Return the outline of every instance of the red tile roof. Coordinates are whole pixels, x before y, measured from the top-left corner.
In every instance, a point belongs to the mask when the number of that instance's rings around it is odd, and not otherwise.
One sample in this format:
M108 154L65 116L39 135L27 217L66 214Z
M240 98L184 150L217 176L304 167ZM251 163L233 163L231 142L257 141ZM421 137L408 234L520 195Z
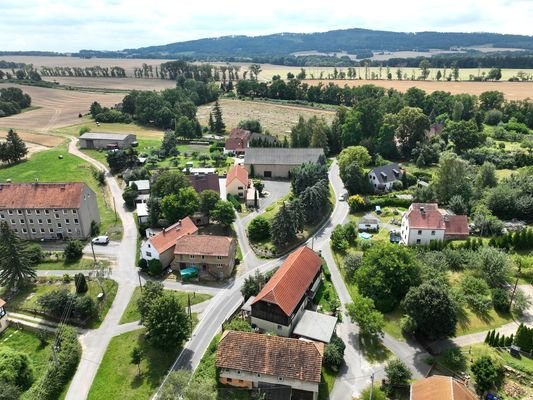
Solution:
M474 400L479 398L460 382L448 376L439 376L435 375L418 381L411 385L411 400Z
M80 207L84 189L86 185L80 182L75 183L20 183L0 184L0 208L42 209L51 208L63 208L76 209Z
M220 194L219 179L218 174L211 173L209 174L202 174L188 175L189 181L190 179L191 184L197 193L201 193L205 190L212 190Z
M278 305L283 312L288 316L290 316L302 298L310 287L322 264L322 260L314 251L307 247L303 246L291 253L285 261L275 273L256 297L252 305L261 301L272 303Z
M191 236L183 236L177 240L174 250L174 254L190 255L222 256L226 257L230 255L231 247L232 249L233 238L224 236L204 235L195 235Z
M166 228L161 232L156 235L149 238L148 240L150 243L160 254L175 246L177 240L182 237L189 235L193 235L197 233L198 229L191 219L187 217Z
M445 235L469 235L468 221L466 216L462 215L448 215L443 211L439 210L437 203L413 203L407 212L407 216L409 223L409 227L413 229L426 229L445 230Z
M246 169L242 166L240 165L234 165L229 171L227 175L226 183L226 187L229 186L234 179L238 179L246 188L248 185L249 180L248 177L248 173Z
M216 357L216 368L221 368L248 372L317 383L321 383L321 368L324 349L323 343L312 342L289 338L246 332L226 331L218 345Z
M250 131L238 128L235 128L231 130L228 138L225 143L225 150L243 150L247 147L249 140L251 136L251 132Z

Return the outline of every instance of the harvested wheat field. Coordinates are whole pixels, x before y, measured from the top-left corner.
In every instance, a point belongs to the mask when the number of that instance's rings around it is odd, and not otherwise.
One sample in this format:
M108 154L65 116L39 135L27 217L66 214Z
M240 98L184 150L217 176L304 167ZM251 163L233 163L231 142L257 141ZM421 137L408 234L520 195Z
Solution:
M32 99L32 106L37 106L42 108L7 117L0 118L0 128L13 128L17 130L36 132L47 132L55 128L75 124L81 122L77 115L87 113L92 102L97 101L103 106L111 107L122 100L125 94L120 93L94 93L45 88L29 86L13 85L8 86L18 87L26 93L30 95Z
M115 90L155 90L159 91L165 89L176 87L176 82L171 80L153 79L120 78L111 78L61 77L44 77L45 80L58 83L65 86L70 86L74 88L89 88Z
M219 102L222 110L223 118L227 131L236 127L241 120L254 119L259 120L264 129L268 130L271 134L282 136L287 135L290 131L291 127L297 123L300 116L308 119L314 116L323 117L330 124L334 117L335 111L330 111L303 107L279 104L275 104L258 101L253 101L233 99L221 99ZM199 107L197 115L201 124L208 125L209 114L214 104L210 104Z
M474 95L478 95L484 92L494 90L503 92L507 100L521 100L527 98L533 98L533 82L469 82L461 81L457 82L437 81L414 81L382 80L325 80L321 82L326 85L331 82L341 86L347 85L350 86L359 86L367 84L372 84L388 88L393 88L403 92L412 87L416 87L424 90L429 93L436 91L446 91L455 94L466 93ZM305 80L310 85L316 85L322 81L316 80Z
M53 135L39 134L17 131L17 133L22 140L26 143L30 143L41 146L48 147L54 147L60 144L65 141L65 138L58 136ZM0 138L6 138L8 130L6 129L0 128Z

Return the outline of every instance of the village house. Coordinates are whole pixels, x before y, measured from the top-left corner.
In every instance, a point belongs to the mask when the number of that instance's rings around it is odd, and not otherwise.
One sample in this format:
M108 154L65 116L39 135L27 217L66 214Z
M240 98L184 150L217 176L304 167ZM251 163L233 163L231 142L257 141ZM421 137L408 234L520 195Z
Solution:
M399 164L393 163L387 165L376 167L371 170L368 175L370 183L375 193L376 192L387 192L392 191L395 182L401 182L405 171L401 168Z
M469 233L468 221L466 215L455 215L447 213L446 211L438 208L438 204L434 203L413 203L405 213L402 218L400 233L401 237L400 244L412 245L419 244L426 245L433 241L459 240L468 238Z
M251 304L251 320L252 326L278 335L287 337L291 335L296 325L302 316L308 303L312 302L321 282L321 270L322 260L315 252L306 246L303 246L292 252L259 293Z
M449 376L443 376L436 375L423 379L422 379L411 384L410 393L410 400L475 400L479 397L473 393L460 381Z
M212 190L219 194L220 194L219 178L218 174L214 173L209 173L205 174L201 173L197 173L193 174L186 175L190 181L192 186L198 194L199 194L206 190Z
M244 154L248 146L251 135L251 131L238 128L233 128L230 132L228 137L225 142L224 149L224 154L232 153L236 155Z
M371 215L365 215L359 220L358 225L358 229L359 231L368 232L375 232L379 231L379 219Z
M220 280L228 278L231 274L235 265L236 242L232 237L208 235L185 235L176 240L173 252L174 258L172 264L172 269L178 271L187 268L196 268L201 279L216 279Z
M273 394L275 399L317 400L321 378L321 370L324 351L324 344L310 341L246 332L226 331L219 342L216 355L216 366L218 370L220 383L241 388L261 388L263 393L267 393L267 397Z
M184 236L192 235L196 235L198 231L197 227L188 216L145 240L141 245L141 257L146 260L150 260L155 259L159 260L164 268L170 265L174 258L174 248L178 239Z
M137 188L138 196L136 197L135 202L136 205L141 204L147 204L150 196L150 181L148 180L139 180L135 181L130 181L128 184L129 187L132 187L134 184Z
M229 171L227 175L226 182L226 193L234 196L240 199L245 199L250 183L247 170L239 165L234 165Z
M122 149L134 146L136 142L136 135L130 134L103 133L97 132L86 132L80 136L79 141L80 148L95 149Z
M91 236L91 223L100 224L100 219L96 196L95 192L84 183L36 183L18 183L0 184L0 221L5 221L18 236L26 240L50 240L85 239Z
M7 316L7 312L5 308L6 302L2 299L0 297L0 333L4 331L8 327Z
M324 151L320 148L248 148L245 154L244 165L251 177L276 178L290 178L290 171L304 163L318 163L320 158L324 156Z

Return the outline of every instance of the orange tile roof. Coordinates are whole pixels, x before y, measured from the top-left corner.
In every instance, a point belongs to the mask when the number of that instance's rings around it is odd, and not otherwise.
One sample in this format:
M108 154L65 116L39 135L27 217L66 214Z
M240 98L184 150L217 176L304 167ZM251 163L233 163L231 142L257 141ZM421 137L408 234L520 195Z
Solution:
M0 307L3 307L6 303L3 299L0 298Z
M78 182L76 183L18 183L0 184L0 208L42 209L51 208L66 208L75 209L80 207L85 186L84 183Z
M409 223L409 227L413 229L426 229L445 230L445 235L469 235L468 221L466 215L446 215L444 211L439 210L437 203L413 203L407 212L407 216Z
M448 376L440 376L436 375L417 381L411 385L411 395L410 400L475 400L479 398L460 382Z
M468 236L469 232L468 221L467 216L463 215L450 215L444 217L444 221L446 229L445 232L446 235L464 235Z
M267 283L252 303L252 305L261 301L272 303L278 305L287 316L290 316L298 304L309 288L322 265L322 260L315 252L306 246L302 246L290 254L286 260Z
M316 383L321 383L321 370L324 347L323 343L304 341L296 339L246 332L226 331L218 345L216 357L216 367L243 371Z
M230 184L234 179L238 179L244 186L248 186L249 179L248 178L248 173L246 169L240 165L234 165L229 171L227 175L226 183L226 187L230 185Z
M158 234L151 237L148 240L150 243L160 254L166 251L175 245L177 240L182 237L188 235L193 235L197 233L198 229L192 220L188 217L185 218L166 228Z
M222 256L226 257L230 255L231 246L234 239L226 236L202 235L194 235L192 236L183 236L177 240L174 250L174 254L190 255Z

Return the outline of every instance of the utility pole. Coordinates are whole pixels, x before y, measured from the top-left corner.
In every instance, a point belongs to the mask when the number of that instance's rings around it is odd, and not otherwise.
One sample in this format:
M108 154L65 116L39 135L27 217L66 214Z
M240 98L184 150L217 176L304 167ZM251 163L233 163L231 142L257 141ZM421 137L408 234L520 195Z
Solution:
M191 332L191 336L192 338L193 326L192 317L191 306L190 293L188 293L188 310L190 325Z
M374 378L374 374L373 372L371 376L371 380L370 393L369 400L372 400L373 398L373 388Z
M113 197L112 196L113 200L114 213L115 217L115 224L117 221L117 213L116 209L115 198Z
M140 269L137 269L138 275L139 285L141 293L142 293L142 284L140 274Z
M520 278L517 278L513 289L512 295L510 300L509 307L511 308L514 298L517 287L517 286L519 279Z
M94 249L94 244L92 240L91 241L91 247L93 258L93 269L96 269L96 259Z

